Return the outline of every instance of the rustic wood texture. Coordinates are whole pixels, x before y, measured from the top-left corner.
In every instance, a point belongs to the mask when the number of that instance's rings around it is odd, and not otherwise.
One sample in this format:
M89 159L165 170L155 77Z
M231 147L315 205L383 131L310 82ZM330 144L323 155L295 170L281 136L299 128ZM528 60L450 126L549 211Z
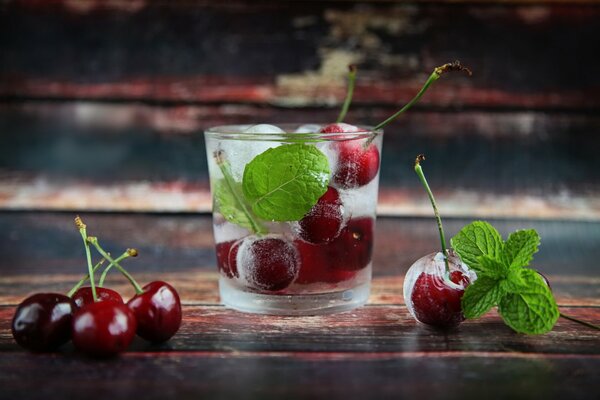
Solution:
M379 218L376 229L373 292L367 306L337 315L305 317L276 317L238 313L219 305L210 216L202 215L82 214L91 234L97 235L114 255L125 247L138 247L140 256L125 263L141 282L164 278L178 288L184 304L184 321L179 333L164 345L150 345L137 338L128 352L112 360L90 360L76 354L69 343L56 354L29 355L12 341L9 327L15 305L29 293L43 291L65 291L85 271L83 250L70 213L0 213L0 369L1 398L128 398L142 390L145 398L291 398L391 398L418 394L433 398L538 398L594 398L600 386L595 375L600 363L600 333L561 318L551 333L538 336L518 335L504 325L495 311L476 321L468 321L452 332L441 332L417 325L408 313L401 296L402 277L412 261L437 247L435 222L431 219L403 218ZM503 235L519 227L535 227L540 233L544 242L532 265L548 275L562 312L598 325L600 321L600 278L596 264L600 223L584 222L504 220L495 222ZM132 293L123 280L113 275L108 284L128 297ZM446 222L449 237L467 221L449 218Z

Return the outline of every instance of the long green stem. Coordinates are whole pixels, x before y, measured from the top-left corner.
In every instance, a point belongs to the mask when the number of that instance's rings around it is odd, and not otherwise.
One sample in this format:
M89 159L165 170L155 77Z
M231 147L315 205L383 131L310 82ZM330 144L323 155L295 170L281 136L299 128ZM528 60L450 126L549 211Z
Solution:
M472 74L468 68L461 65L459 61L455 61L455 62L442 65L443 66L436 67L416 96L398 111L387 119L375 126L374 131L379 130L391 122L418 102L423 95L434 82L439 79L440 76L446 72L453 71L464 71L470 75Z
M89 274L85 274L77 284L73 286L73 287L67 294L68 297L72 297L75 292L88 280L89 280ZM93 268L92 271L95 275L95 273L105 261L105 259L101 259Z
M446 243L444 231L441 219L436 203L435 199L426 179L423 172L420 162L425 160L425 155L419 155L416 159L414 168L428 195L433 208L438 227L441 245L442 253L444 258L447 278L450 273L448 262Z
M92 294L94 302L98 301L97 300L97 296L94 279L94 273L91 260L91 255L87 235L86 226L78 215L75 219L75 223L78 228L84 243L88 268L88 272Z
M136 282L134 278L122 267L106 252L102 248L98 242L98 239L95 237L89 237L88 240L104 258L105 258L112 264L127 278L134 288L136 292L136 294L140 294L144 292L140 285Z
M136 257L138 254L137 250L133 249L127 249L124 253L117 258L115 260L116 263L120 262L125 259L129 257ZM99 287L103 287L107 274L111 268L115 265L114 263L110 263L104 270L100 278L98 285Z
M571 316L566 315L562 313L560 313L560 315L561 317L574 322L578 323L596 330L600 330L600 326L581 320Z
M355 65L350 65L349 68L348 83L347 92L342 108L338 117L336 121L337 123L341 123L344 119L347 113L352 100L355 85L356 77L356 73L357 69Z
M218 150L213 153L214 158L222 173L227 187L237 202L239 207L245 215L250 223L253 233L259 234L263 234L267 232L267 229L260 223L249 209L242 194L237 189L236 183L231 173L229 163L226 159L224 151Z

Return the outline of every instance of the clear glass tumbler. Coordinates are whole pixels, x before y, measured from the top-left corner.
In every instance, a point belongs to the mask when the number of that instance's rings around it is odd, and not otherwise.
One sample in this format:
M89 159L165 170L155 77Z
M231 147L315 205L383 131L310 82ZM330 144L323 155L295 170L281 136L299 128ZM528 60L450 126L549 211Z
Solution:
M213 223L217 261L220 274L219 286L221 301L227 306L243 312L286 315L316 315L348 310L365 304L369 296L382 138L382 131L374 131L368 127L359 127L355 133L319 133L320 125L284 124L277 126L263 124L220 126L205 130L205 136L213 205Z

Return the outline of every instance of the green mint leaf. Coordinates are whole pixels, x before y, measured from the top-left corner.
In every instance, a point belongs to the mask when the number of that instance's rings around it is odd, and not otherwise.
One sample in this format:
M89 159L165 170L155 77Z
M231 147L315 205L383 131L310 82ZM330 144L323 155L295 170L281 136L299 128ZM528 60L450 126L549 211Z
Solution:
M291 144L271 148L260 154L247 164L244 171L242 185L243 192L254 213L263 219L275 221L296 221L301 219L316 203L319 198L326 192L329 179L330 169L327 157L313 145L297 144Z
M551 330L559 317L559 311L554 298L550 290L541 277L536 271L529 269L521 269L519 273L525 284L518 293L508 293L501 300L498 306L498 310L505 323L517 332L529 334L540 334L545 333Z
M481 276L473 283L467 287L461 300L462 304L462 309L465 317L469 319L477 318L485 314L493 307L497 305L505 294L500 284L500 281L486 276Z
M451 240L451 244L453 248L460 257L467 265L478 273L482 270L478 257L484 255L496 260L500 260L503 244L502 238L496 229L491 225L484 221L474 221L461 229Z
M266 228L256 222L256 217L253 220L250 206L243 201L241 184L233 181L227 182L225 178L215 182L213 189L214 208L222 214L227 221L238 225L255 233L266 233Z
M537 252L540 241L540 238L537 232L533 229L527 230L519 230L510 234L505 244L502 254L503 261L510 267L523 267L528 266L533 257L533 254Z
M494 279L499 279L504 278L507 276L509 269L504 263L498 260L486 255L482 255L477 258L479 269L477 272L479 276L487 276Z
M524 277L527 274L523 268L519 267L510 267L505 279L501 282L502 289L509 293L520 293L526 290L528 286L528 284Z

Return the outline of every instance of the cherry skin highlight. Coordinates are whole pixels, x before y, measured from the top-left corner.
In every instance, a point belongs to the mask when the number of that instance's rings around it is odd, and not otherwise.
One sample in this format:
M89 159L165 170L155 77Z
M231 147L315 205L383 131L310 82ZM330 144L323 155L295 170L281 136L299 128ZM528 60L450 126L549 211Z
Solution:
M73 294L72 298L76 305L78 309L90 304L94 302L93 296L92 292L91 287L82 287ZM124 303L121 295L117 292L111 289L102 287L96 287L96 292L98 301L108 301L116 303L122 304Z
M380 157L380 153L376 146L372 143L365 147L364 140L342 140L335 143L338 155L338 161L336 169L333 174L333 183L337 186L344 189L349 189L364 186L373 180L379 171ZM356 133L365 131L357 127L342 123L337 123L325 126L321 129L321 133Z
M298 235L307 242L317 244L329 242L337 236L341 228L343 217L343 209L341 200L338 191L332 187L328 187L327 191L321 196L315 205L298 223L299 228Z
M179 329L182 319L182 314L180 298L177 292L172 286L165 282L161 281L155 281L148 284L143 287L143 293L137 294L127 302L127 305L134 314L137 321L137 334L144 339L153 342L163 342L170 339Z
M75 348L79 351L91 356L103 357L115 355L126 350L134 338L136 331L136 319L132 311L124 304L120 304L108 301L102 301L93 303L85 306L76 312L73 318L72 329L72 338Z
M18 305L12 321L11 330L15 341L22 347L35 352L51 351L68 342L71 337L71 322L76 305L69 297L58 293L38 293L27 298Z

